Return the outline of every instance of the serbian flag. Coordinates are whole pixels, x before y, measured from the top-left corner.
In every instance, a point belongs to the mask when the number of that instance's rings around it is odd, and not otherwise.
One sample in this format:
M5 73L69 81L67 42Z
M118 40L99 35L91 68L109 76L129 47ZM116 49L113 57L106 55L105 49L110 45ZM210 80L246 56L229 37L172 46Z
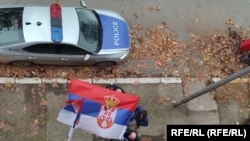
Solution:
M111 139L121 139L126 129L132 115L141 97L128 94L126 94L110 90L103 87L85 82L77 79L73 79L70 81L69 92L69 99L66 106L59 112L57 120L72 127L69 133L69 137L68 141L72 139L73 131L76 128L80 128L101 137Z

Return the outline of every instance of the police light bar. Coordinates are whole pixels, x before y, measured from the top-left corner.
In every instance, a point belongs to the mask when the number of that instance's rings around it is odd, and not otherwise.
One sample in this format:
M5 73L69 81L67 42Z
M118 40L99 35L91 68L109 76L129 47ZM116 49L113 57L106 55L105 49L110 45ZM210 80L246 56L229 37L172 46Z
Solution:
M62 20L61 7L58 3L54 3L52 4L51 4L50 8L51 24L51 37L53 41L57 43L61 42L63 38L62 27Z

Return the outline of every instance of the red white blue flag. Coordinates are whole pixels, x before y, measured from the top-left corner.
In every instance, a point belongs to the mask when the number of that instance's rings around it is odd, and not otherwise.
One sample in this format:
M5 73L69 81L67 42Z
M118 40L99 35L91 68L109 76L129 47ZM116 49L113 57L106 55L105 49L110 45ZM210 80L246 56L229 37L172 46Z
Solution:
M66 106L60 111L57 120L72 127L69 134L69 141L71 138L73 133L73 129L80 128L101 137L111 139L121 139L126 129L132 115L135 109L139 102L140 97L135 95L125 94L107 89L98 85L91 84L87 82L81 81L77 79L74 79L70 81L69 95L69 99Z

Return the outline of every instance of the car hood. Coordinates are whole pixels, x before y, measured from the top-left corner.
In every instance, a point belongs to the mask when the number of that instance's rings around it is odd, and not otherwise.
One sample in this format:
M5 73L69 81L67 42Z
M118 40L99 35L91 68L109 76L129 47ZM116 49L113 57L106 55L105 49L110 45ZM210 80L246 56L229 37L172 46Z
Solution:
M121 50L126 50L130 48L131 44L131 40L129 26L127 22L118 14L112 11L104 10L96 10L96 11L98 15L102 26L102 30L103 34L101 51L104 50L110 50L108 49L116 50L114 49Z

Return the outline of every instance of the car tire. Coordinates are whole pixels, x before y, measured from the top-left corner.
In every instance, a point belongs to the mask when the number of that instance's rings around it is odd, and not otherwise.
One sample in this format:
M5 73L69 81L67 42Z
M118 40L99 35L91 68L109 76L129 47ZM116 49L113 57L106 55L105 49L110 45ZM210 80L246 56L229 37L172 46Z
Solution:
M106 61L104 62L100 62L95 64L96 67L109 67L114 66L117 64L114 62L110 61Z
M20 67L27 67L32 65L32 63L28 61L16 61L9 63L13 66Z

